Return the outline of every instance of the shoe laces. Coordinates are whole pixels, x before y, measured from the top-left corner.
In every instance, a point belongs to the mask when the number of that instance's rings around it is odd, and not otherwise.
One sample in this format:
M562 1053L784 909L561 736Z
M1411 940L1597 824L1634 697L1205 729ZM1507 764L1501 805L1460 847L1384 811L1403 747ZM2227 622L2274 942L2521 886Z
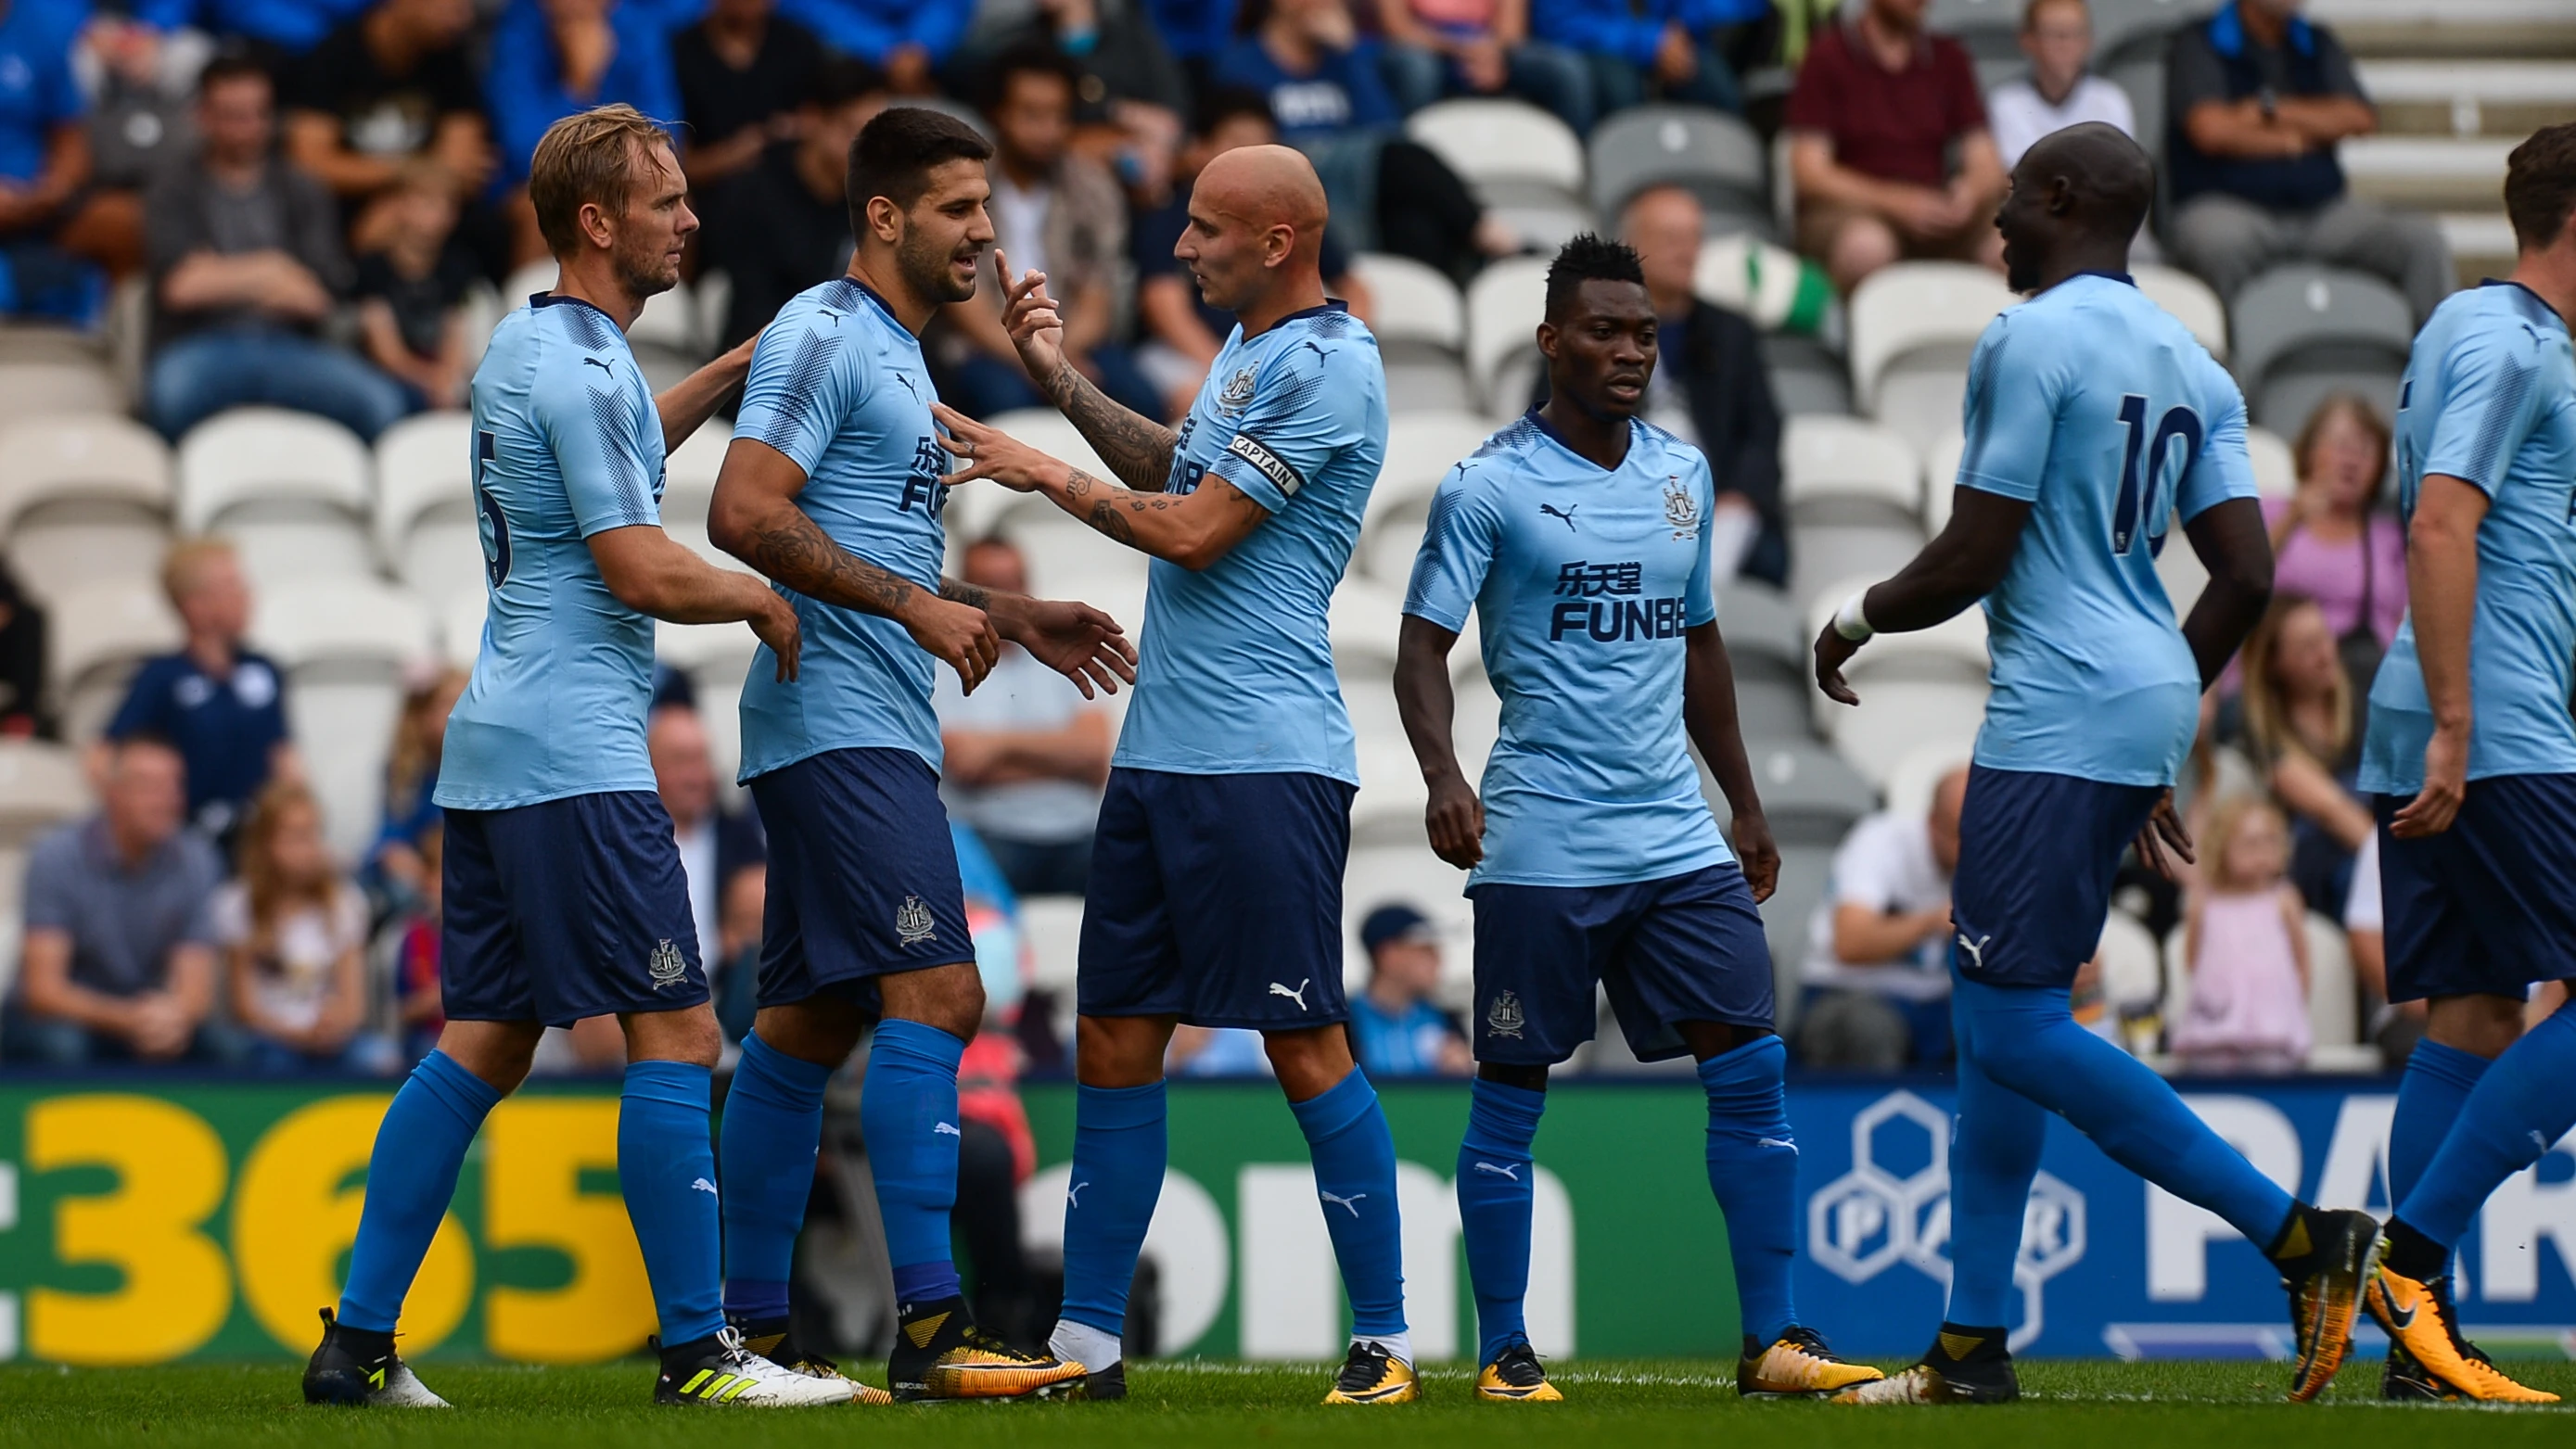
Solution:
M959 1331L963 1347L1018 1363L1035 1365L1047 1361L1044 1357L1025 1352L977 1325L969 1324Z
M1376 1387L1385 1377L1391 1355L1373 1344L1354 1344L1337 1379L1337 1388L1345 1392L1358 1392Z
M1830 1350L1821 1334L1811 1328L1801 1325L1793 1325L1784 1330L1774 1346L1818 1362L1838 1364L1844 1362Z
M789 1370L747 1348L739 1328L727 1325L717 1331L718 1356L728 1370L747 1377L762 1380L771 1380L789 1375Z
M1515 1340L1504 1348L1494 1360L1493 1369L1498 1379L1511 1387L1534 1387L1546 1381L1540 1358L1525 1340Z

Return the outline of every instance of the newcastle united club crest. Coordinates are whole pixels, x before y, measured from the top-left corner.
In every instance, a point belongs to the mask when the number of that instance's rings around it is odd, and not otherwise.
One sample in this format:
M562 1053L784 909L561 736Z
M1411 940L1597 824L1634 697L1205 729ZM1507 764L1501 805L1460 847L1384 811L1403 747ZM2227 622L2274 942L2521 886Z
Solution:
M1669 475L1664 491L1665 517L1674 530L1672 537L1676 540L1697 539L1701 523L1701 513L1689 489L1677 475Z
M660 940L648 959L648 974L655 990L662 991L674 989L684 984L687 972L683 954L671 939L665 938Z
M906 948L932 940L935 933L935 921L931 911L916 895L908 895L896 914L895 923L899 945Z
M1231 419L1241 414L1252 400L1255 386L1255 369L1246 366L1233 374L1222 387L1217 399L1218 411L1223 418Z
M1513 991L1503 990L1491 1000L1485 1019L1488 1037L1518 1039L1522 1037L1525 1021L1522 1005Z

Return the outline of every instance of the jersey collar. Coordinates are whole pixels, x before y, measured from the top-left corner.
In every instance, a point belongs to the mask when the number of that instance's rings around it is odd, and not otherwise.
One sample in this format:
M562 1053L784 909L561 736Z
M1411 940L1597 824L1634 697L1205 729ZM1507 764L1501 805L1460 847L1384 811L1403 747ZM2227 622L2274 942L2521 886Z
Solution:
M1567 454L1583 464L1606 477L1623 470L1629 458L1633 457L1639 442L1635 418L1630 420L1631 441L1628 453L1623 455L1619 468L1605 469L1594 460L1574 449L1559 431L1543 415L1543 404L1532 406L1525 415L1525 421Z
M2231 59L2241 58L2250 42L2237 3L2229 3L2212 15L2208 23L2208 36L2213 49ZM2285 37L2288 48L2303 56L2313 55L2316 47L2313 28L2303 15L2293 14L2289 19Z
M531 307L540 308L558 305L572 305L588 309L614 324L614 320L602 309L582 298L550 291L532 294L528 302Z
M2137 285L2133 275L2124 271L2114 271L2102 269L2085 269L2072 274L2068 280L2080 277L2093 277L2103 279L2133 287Z
M2510 279L2486 278L2478 285L2482 288L2508 288L2520 294L2515 300L2518 309L2528 313L2534 321L2561 331L2571 331L2569 325L2546 300L2526 285Z
M1325 302L1317 306L1297 311L1281 317L1262 335L1266 335L1289 323L1337 311L1345 312L1349 309L1346 301L1327 297Z
M889 303L874 289L859 279L845 275L842 279L849 282L865 299L884 315L885 319L899 330L909 332L895 315Z

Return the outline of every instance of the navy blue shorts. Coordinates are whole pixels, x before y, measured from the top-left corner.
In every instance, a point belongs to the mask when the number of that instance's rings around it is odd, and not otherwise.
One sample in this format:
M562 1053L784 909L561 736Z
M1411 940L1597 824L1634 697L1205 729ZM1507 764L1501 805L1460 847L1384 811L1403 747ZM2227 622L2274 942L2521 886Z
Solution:
M1629 1047L1642 1062L1684 1055L1678 1023L1705 1022L1768 1028L1774 1024L1772 968L1761 920L1741 867L1731 861L1674 877L1637 883L1584 887L1489 883L1471 889L1476 924L1473 1047L1478 1061L1545 1067L1563 1062L1595 1033L1595 982L1602 983Z
M1960 854L1954 874L1952 968L1967 979L1990 985L2068 987L2098 948L2120 859L2163 795L2163 787L2118 785L2058 774L2000 770L1972 765L1960 823Z
M909 749L853 748L826 751L754 778L750 786L768 837L768 877L757 1001L762 1007L796 1002L829 992L878 1009L877 976L975 960L965 916L954 843L933 768Z
M1196 775L1123 768L1111 772L1098 820L1082 927L1077 994L1080 1013L1095 1016L1173 1016L1193 1025L1287 1031L1345 1021L1341 908L1353 786L1327 776L1305 773Z
M2497 776L2468 782L2460 812L2447 832L2425 839L2398 840L2388 824L2410 796L2376 798L2389 997L2393 1002L2472 993L2522 997L2531 982L2576 977L2576 775Z
M652 791L583 794L516 808L485 811L453 809L445 811L441 973L445 1016L454 1020L537 1022L556 1027L603 1014L680 1010L709 1000L686 880L668 813Z

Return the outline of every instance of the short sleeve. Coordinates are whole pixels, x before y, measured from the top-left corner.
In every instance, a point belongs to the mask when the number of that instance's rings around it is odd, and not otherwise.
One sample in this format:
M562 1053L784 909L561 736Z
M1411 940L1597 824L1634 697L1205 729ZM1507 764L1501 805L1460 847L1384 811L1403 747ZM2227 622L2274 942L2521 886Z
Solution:
M206 916L213 944L228 947L246 944L251 934L249 913L246 889L238 882L232 882L216 891L207 906Z
M2167 86L2168 113L2180 131L2180 124L2192 108L2204 102L2229 100L2231 95L2224 68L2208 39L2205 25L2194 25L2177 36L2169 54Z
M1403 611L1454 633L1460 633L1492 567L1502 527L1502 516L1490 489L1484 486L1472 460L1456 465L1434 494L1422 544L1414 564Z
M46 56L41 82L43 111L42 120L51 126L81 118L87 110L84 96L71 65L70 46Z
M171 692L171 671L167 660L153 660L140 670L104 732L106 739L119 740L146 729L165 728L167 712L165 707Z
M1945 38L1935 38L1936 63L1941 67L1945 104L1950 113L1950 135L1960 135L1988 128L1988 115L1973 65L1964 47Z
M338 882L334 892L331 918L333 951L337 954L366 945L368 912L364 895L353 882L343 879Z
M2322 94L2359 100L2368 105L2369 99L2347 50L2331 32L2311 26L2320 54L2318 58Z
M1705 456L1695 459L1696 476L1691 485L1697 503L1701 524L1696 533L1695 561L1685 587L1684 620L1686 627L1695 627L1713 622L1717 616L1713 585L1712 529L1710 525L1714 517L1715 487Z
M644 428L659 428L659 419L640 393L611 373L573 365L539 366L531 402L562 477L580 537L617 528L660 524L653 488L657 450L646 447Z
M856 341L833 328L815 326L815 313L807 310L771 326L758 341L735 422L735 436L755 439L781 452L810 476L833 437L839 420L860 402L857 360L840 355Z
M1892 857L1891 816L1868 816L1850 833L1836 851L1829 868L1834 905L1858 905L1883 914L1894 909L1897 883Z
M22 907L23 929L27 931L48 930L72 931L76 928L77 907L74 881L81 825L66 826L58 835L40 842L31 852L25 870Z
M2538 360L2514 341L2522 335L2516 330L2501 334L2465 334L2441 359L2443 407L2439 410L2420 467L2420 475L2443 474L2467 481L2492 497L2502 486L2512 458L2531 429L2540 371Z
M2246 413L2241 391L2214 361L2207 363L2210 406L2201 445L2182 478L2174 500L2177 515L2186 524L2214 505L2232 498L2259 498L2259 493L2248 450Z
M2047 461L2063 382L2040 355L2046 343L2015 329L2009 316L1988 327L1972 357L1963 410L1964 443L1956 483L2025 502L2037 500Z
M1256 380L1254 394L1229 441L1209 469L1274 515L1283 511L1312 476L1336 454L1362 441L1362 419L1370 389L1360 386L1358 360L1342 347L1301 338L1268 362Z

